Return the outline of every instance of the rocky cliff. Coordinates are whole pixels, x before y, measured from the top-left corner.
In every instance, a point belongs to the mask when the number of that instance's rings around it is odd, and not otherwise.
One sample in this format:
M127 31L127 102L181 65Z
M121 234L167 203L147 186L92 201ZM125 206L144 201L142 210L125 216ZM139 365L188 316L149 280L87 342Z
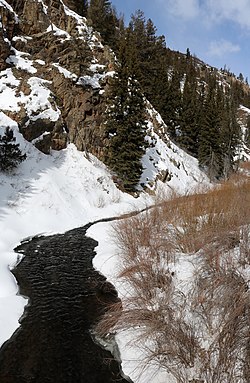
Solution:
M104 45L99 34L92 29L87 20L76 12L79 3L75 0L0 0L0 134L6 126L9 117L14 120L25 139L33 143L38 149L47 154L53 149L58 150L65 148L68 143L74 143L77 149L92 153L103 161L103 154L107 141L103 132L102 121L106 102L105 97L113 71L115 58L109 47ZM147 112L148 132L147 137L148 147L142 159L143 173L140 182L143 188L147 185L152 191L158 178L172 188L182 183L185 190L191 182L204 182L204 174L198 167L198 161L184 152L169 139L166 126L158 113L148 104ZM247 159L250 155L245 153L239 155ZM246 117L242 123L242 131L246 123ZM247 109L246 115L250 114Z
M100 126L104 102L104 93L112 68L113 55L108 47L103 46L99 34L95 32L87 24L87 20L73 11L77 9L77 2L72 0L60 1L62 0L0 0L0 15L1 19L0 42L0 64L2 89L0 107L2 111L18 122L20 130L26 139L35 143L37 147L45 153L49 153L50 149L60 149L65 147L67 142L74 142L79 150L87 150L100 157L104 143ZM11 96L15 98L15 102L11 103ZM20 97L17 104L16 97Z

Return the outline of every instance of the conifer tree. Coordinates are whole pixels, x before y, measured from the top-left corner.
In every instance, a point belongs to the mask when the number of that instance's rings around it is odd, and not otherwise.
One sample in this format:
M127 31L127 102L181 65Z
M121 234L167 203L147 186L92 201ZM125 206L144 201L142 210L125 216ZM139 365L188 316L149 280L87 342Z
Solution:
M180 114L182 106L182 102L180 85L181 77L179 71L174 68L172 73L171 78L168 89L166 89L168 98L168 102L165 106L164 116L164 120L167 126L170 136L173 140L178 141L179 139L180 118Z
M191 62L186 75L182 96L182 107L180 115L180 136L179 141L182 146L192 155L197 157L198 153L198 135L199 133L198 128L198 109L199 111L198 101L197 82L195 68Z
M0 134L0 170L6 172L8 172L17 167L19 163L20 163L26 159L26 154L22 154L21 150L19 148L19 144L15 143L16 139L14 136L13 132L10 128L6 128L5 133L2 137Z
M105 43L109 45L113 48L115 48L117 43L116 38L116 25L118 24L118 20L115 11L112 7L110 0L90 0L87 15L91 22L94 29L98 31L101 35Z
M250 149L250 116L248 116L247 120L246 131L244 137L244 141L247 147Z
M169 111L169 105L171 102L170 86L169 77L169 70L167 61L167 57L164 55L162 55L159 61L158 66L158 70L159 76L156 76L154 85L155 91L154 98L152 102L152 103L157 110L161 115L161 116L166 123L168 121Z
M132 33L137 51L138 60L137 77L140 83L145 96L161 114L156 99L160 101L159 94L164 95L164 93L159 93L159 87L155 85L157 84L159 79L163 81L167 67L163 68L162 62L164 61L165 66L167 61L165 60L166 54L166 45L164 36L157 36L156 34L157 30L151 19L146 20L143 12L139 10L134 14L133 14L129 25L130 33Z
M125 191L134 191L139 182L142 171L142 166L141 159L145 151L145 136L146 132L145 113L145 102L138 82L136 78L137 62L135 45L131 36L128 31L128 35L123 40L120 47L119 62L116 69L116 74L111 84L108 100L109 105L106 114L105 129L109 142L105 160L106 164L110 167L117 176Z
M82 16L86 17L87 16L88 4L88 0L81 0L77 2L78 4L78 9L79 7L78 13Z
M204 114L201 123L199 138L199 149L198 153L199 165L206 171L208 175L211 180L218 179L222 176L223 172L223 160L222 149L221 134L220 129L221 125L220 112L218 108L217 103L216 81L214 77L211 77L208 86L209 86L208 93L204 105Z
M139 65L140 63L140 59L142 59L144 54L144 51L147 46L146 37L145 17L143 12L141 10L137 10L131 17L131 19L129 25L129 31L130 35L132 32L133 36L133 40L138 53Z
M224 117L222 121L221 136L223 155L223 177L228 178L231 173L234 169L235 164L235 160L234 160L240 141L241 130L236 118L237 114L237 108L232 98L227 97L225 101L224 110Z
M156 46L156 29L154 25L149 18L145 26L144 33L144 46L140 48L137 45L139 60L139 65L140 69L139 74L139 79L143 89L143 91L147 99L152 103L154 103L154 96L157 91L152 85L156 79L157 75L157 64L158 49Z

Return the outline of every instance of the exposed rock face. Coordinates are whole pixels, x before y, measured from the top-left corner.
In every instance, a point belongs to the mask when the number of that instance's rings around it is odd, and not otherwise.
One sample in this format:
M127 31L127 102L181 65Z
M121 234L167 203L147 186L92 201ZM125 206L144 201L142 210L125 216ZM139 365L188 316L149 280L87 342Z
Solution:
M10 52L8 44L6 43L4 39L3 34L4 33L0 32L0 70L2 70L6 69L7 65L6 62L6 58L9 56Z
M6 60L10 53L10 45L7 41L12 39L14 32L15 22L15 18L13 12L12 12L8 9L4 7L0 7L0 70L2 70L6 69L7 65Z
M58 150L64 148L69 141L75 143L79 150L87 150L101 158L104 144L100 126L104 107L104 94L109 78L108 73L112 68L113 56L109 49L101 44L99 36L86 25L86 20L72 11L77 11L77 1L69 0L63 2L59 0L7 0L9 7L0 4L0 14L4 28L0 33L0 70L9 67L19 84L15 89L16 95L20 95L20 102L17 108L1 109L19 123L20 130L26 139L34 142L36 146L44 152L49 154L50 148ZM37 89L38 85L40 90L47 93L46 100L39 99ZM8 40L4 40L4 32Z

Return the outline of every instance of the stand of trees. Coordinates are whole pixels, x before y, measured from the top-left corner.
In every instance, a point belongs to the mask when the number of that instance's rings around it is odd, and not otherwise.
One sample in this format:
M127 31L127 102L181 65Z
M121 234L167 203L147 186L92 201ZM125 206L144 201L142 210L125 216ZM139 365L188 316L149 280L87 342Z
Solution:
M117 114L121 115L117 104L119 98L124 97L126 99L129 93L127 87L136 84L137 96L128 98L133 108L140 110L142 101L138 95L141 91L161 115L167 127L167 133L173 141L190 154L198 159L200 167L205 170L211 179L227 178L235 167L234 158L241 138L241 131L236 119L237 106L241 103L250 104L250 97L244 90L243 82L224 72L225 80L223 86L217 70L209 67L191 55L189 48L185 54L172 51L166 47L165 36L157 36L157 30L151 19L146 20L143 12L139 10L133 14L127 28L124 25L122 16L119 19L110 1L106 0L90 0L87 11L87 15L94 28L99 31L105 43L111 46L121 63L117 67L117 76L112 84L109 99L109 111L106 126L113 130L117 131L116 124L124 124L130 127L126 137L136 133L131 128L130 123L126 122L123 113L123 120L113 114L111 123L111 109L112 101ZM111 143L118 141L117 137L110 141L110 154L106 158L106 162L114 171L118 173L118 165L112 165L112 157L117 149ZM135 64L131 68L131 54ZM246 134L246 143L249 143L249 134ZM135 173L139 174L141 168L139 167ZM136 154L130 151L130 157ZM122 88L124 92L123 96L120 94ZM122 85L118 85L120 81L124 81ZM125 149L129 152L129 144ZM126 74L127 78L120 80Z

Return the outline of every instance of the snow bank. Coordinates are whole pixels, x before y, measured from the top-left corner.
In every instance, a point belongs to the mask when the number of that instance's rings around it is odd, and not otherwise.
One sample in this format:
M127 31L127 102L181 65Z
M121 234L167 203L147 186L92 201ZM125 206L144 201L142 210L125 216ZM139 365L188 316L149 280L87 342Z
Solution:
M118 345L122 362L122 367L124 374L128 376L136 383L173 383L166 371L158 369L160 368L154 364L145 366L145 350L141 350L135 342L136 329L131 328L131 330L121 332L116 334L116 341ZM87 235L98 240L98 245L95 250L96 250L97 254L93 260L94 267L106 277L115 287L118 292L119 297L122 299L129 294L121 278L118 278L119 270L121 270L120 263L119 251L112 235L112 222L110 223L99 223L94 225L87 230Z
M0 134L3 134L5 127L10 126L14 131L20 147L27 154L27 158L12 175L0 174L0 297L0 345L9 338L18 326L18 320L22 314L27 300L17 295L18 289L14 278L8 269L13 267L17 261L17 254L12 251L20 242L24 238L41 233L48 234L65 231L104 217L115 216L128 211L137 209L140 205L144 207L146 203L150 203L149 198L145 195L137 199L118 190L114 184L109 173L104 165L94 157L90 155L88 160L82 152L78 152L74 145L70 144L67 149L57 152L52 152L51 156L47 156L40 152L31 144L25 141L18 131L17 124L2 112L0 112Z

